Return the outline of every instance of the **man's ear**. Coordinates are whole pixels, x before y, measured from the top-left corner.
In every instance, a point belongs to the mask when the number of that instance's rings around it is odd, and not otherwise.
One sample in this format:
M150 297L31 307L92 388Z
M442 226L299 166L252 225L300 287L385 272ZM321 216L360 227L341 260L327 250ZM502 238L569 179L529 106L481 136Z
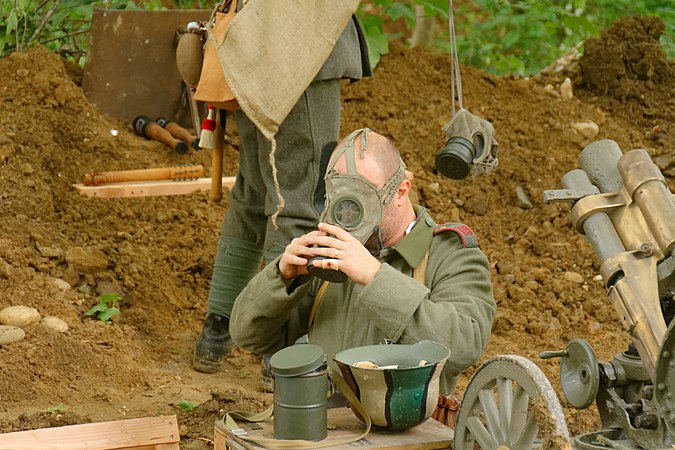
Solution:
M408 199L411 189L411 183L409 179L404 179L400 184L397 191L395 198L398 204Z

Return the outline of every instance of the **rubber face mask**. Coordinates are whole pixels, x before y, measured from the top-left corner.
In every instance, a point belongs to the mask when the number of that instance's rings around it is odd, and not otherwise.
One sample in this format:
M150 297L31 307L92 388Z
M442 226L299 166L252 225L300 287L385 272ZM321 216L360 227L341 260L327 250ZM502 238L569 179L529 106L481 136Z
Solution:
M383 218L386 207L392 200L405 176L405 164L401 160L399 167L382 188L378 188L375 184L357 174L354 149L356 137L361 136L359 155L363 160L369 132L368 127L353 132L344 140L342 146L334 152L329 162L325 178L326 192L326 204L321 216L322 222L338 226L346 230L363 244L377 231ZM335 164L343 154L345 157L346 173L340 173L335 168Z

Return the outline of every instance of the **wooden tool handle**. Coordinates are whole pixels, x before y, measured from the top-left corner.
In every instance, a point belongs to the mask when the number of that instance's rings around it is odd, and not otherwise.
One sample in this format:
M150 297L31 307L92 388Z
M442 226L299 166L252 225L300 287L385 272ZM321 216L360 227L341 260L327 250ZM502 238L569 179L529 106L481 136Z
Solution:
M201 165L193 165L191 166L144 169L121 171L99 172L95 171L85 175L82 183L86 186L101 185L112 183L139 181L166 180L174 180L198 178L204 176L204 167Z
M220 116L225 113L217 109L216 116L215 143L214 145L212 161L212 179L211 188L209 193L211 201L216 202L220 202L223 196L222 185L223 160L224 138L224 130Z
M166 122L165 129L170 132L171 135L185 142L193 142L197 137L193 135L187 130L174 122Z
M174 149L180 141L174 137L173 137L171 133L157 124L153 122L149 122L145 129L145 135L149 138L163 143L169 146Z
M136 133L148 139L151 139L163 143L173 149L178 153L183 154L187 152L188 148L186 142L175 138L171 133L156 123L145 116L138 116L133 123L133 127Z

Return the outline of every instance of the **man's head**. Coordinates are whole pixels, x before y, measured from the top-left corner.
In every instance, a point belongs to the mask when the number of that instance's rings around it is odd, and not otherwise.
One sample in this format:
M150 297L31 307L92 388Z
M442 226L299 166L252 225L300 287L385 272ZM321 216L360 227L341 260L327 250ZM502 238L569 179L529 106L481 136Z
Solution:
M341 226L370 248L374 249L380 245L392 245L404 236L406 227L415 217L408 195L410 191L410 181L405 178L405 166L395 145L385 137L366 128L354 131L337 145L329 163L326 178L327 202L321 221Z

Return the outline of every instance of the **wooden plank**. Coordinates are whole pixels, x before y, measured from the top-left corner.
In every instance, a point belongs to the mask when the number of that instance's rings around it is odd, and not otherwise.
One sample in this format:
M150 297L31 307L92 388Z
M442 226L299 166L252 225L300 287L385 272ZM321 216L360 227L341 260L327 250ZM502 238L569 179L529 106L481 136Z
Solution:
M0 450L6 450L86 450L137 449L172 450L178 450L180 438L176 415L169 416L142 418L58 427L0 434Z
M185 195L200 192L210 191L211 185L211 178L198 178L197 180L185 181L173 181L169 180L159 181L117 183L99 186L86 186L80 183L73 185L81 194L90 197L111 198L176 195ZM223 187L230 189L234 186L236 177L232 176L222 178Z
M81 194L89 197L110 198L136 197L151 196L186 195L199 192L209 191L211 188L211 178L198 178L197 180L185 181L177 181L167 180L163 181L129 182L119 183L97 186L86 186L82 183L78 183L73 185ZM231 189L234 185L236 177L232 176L222 177L222 184L223 188ZM406 174L409 180L413 181L414 175L412 172L406 170Z
M332 449L340 449L345 450L357 447L363 449L394 450L423 450L450 449L454 436L454 431L435 420L430 418L417 426L405 431L397 432L385 431L373 429L365 438L355 443L330 447ZM357 419L349 408L330 408L328 412L328 435L326 440L355 437L362 433L365 426ZM224 425L223 420L215 422L215 450L238 449L252 450L265 449L261 446L244 440L233 435ZM273 431L273 420L257 424L263 427L258 430L253 430L243 421L237 422L249 435L255 437L274 438Z

